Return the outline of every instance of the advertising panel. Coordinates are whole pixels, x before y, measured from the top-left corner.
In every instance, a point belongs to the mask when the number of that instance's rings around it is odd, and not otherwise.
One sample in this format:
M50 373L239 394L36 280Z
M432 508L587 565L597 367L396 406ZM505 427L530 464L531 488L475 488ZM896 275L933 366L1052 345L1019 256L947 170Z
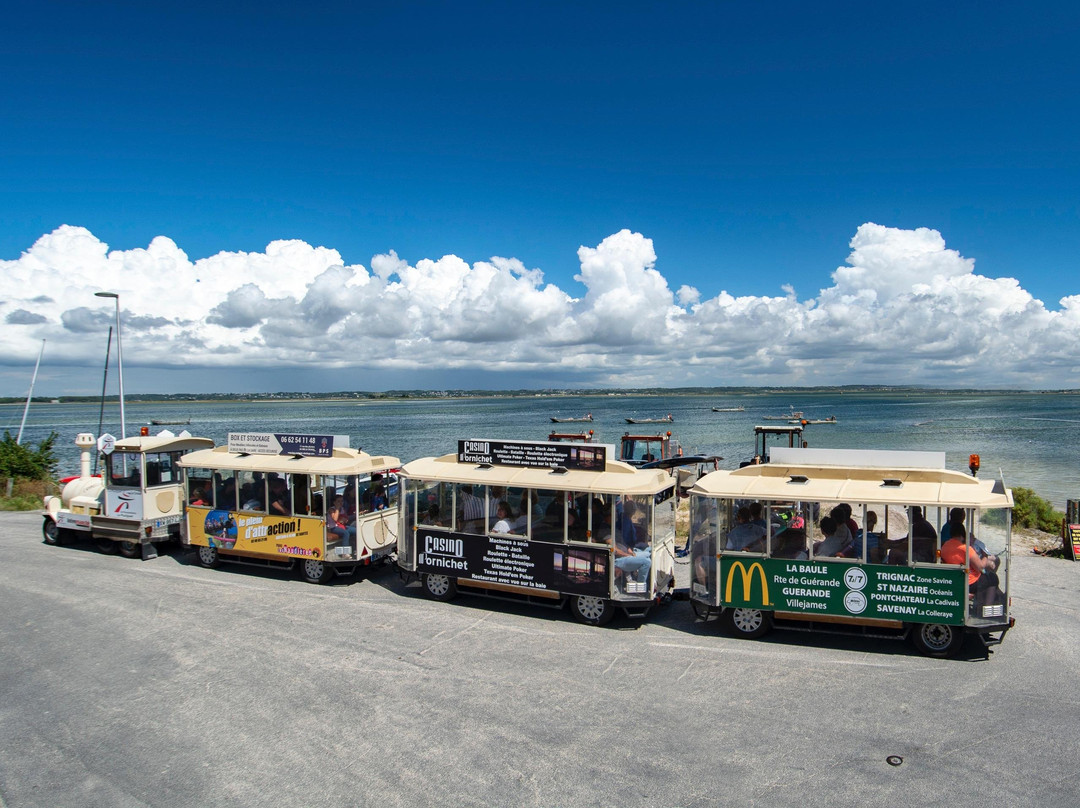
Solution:
M309 457L332 457L335 441L333 436L272 433L243 433L229 432L228 437L228 451L232 453L267 455L295 455Z
M593 471L603 471L606 463L606 447L598 444L477 440L458 440L458 462L546 469L561 466L567 469Z
M967 599L966 573L961 569L940 569L824 562L722 557L720 571L721 598L724 605L823 615L899 620L907 622L939 623L963 625Z
M323 519L294 516L276 516L221 510L210 510L188 507L189 544L213 547L220 549L259 553L271 557L321 559L324 552Z
M608 597L610 548L605 547L590 548L564 544L529 541L523 537L488 537L423 527L416 532L417 572L444 574L452 577L569 594Z
M119 488L107 488L105 492L105 507L103 516L134 521L141 521L143 517L143 493L139 490L131 490Z

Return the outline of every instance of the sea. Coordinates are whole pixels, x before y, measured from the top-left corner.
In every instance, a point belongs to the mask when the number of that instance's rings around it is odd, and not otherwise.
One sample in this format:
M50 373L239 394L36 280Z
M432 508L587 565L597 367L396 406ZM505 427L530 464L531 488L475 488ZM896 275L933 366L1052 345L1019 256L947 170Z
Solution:
M600 394L580 395L545 394L456 398L252 400L193 402L125 402L125 412L129 435L148 425L152 435L164 429L188 432L224 443L229 432L278 432L348 436L351 447L408 460L455 452L459 439L545 440L553 428L567 433L593 429L598 442L616 444L628 429L642 435L671 430L687 454L720 455L721 467L734 468L754 453L754 425L786 423L772 419L795 410L808 419L836 418L836 423L807 425L803 436L811 447L945 451L947 467L966 471L971 453L981 457L980 477L1003 478L1007 486L1030 488L1062 510L1067 499L1080 499L1080 395L1065 393L939 392L787 392L747 394L671 395ZM97 433L101 411L98 403L32 403L27 415L22 442L35 444L53 431L60 434L56 444L60 476L78 473L79 457L73 441L79 432ZM0 405L1 427L16 435L23 416L24 404ZM119 405L106 403L102 431L120 437ZM671 414L672 424L630 426L626 418L658 418ZM591 412L593 423L552 424L551 417L580 417ZM151 420L190 421L188 425L150 426ZM738 412L714 412L712 408L745 408Z

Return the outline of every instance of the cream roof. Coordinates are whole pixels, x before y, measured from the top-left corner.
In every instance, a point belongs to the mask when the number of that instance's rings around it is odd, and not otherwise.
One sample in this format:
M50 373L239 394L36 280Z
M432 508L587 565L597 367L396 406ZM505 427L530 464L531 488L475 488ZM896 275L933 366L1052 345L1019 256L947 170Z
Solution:
M213 440L207 438L195 437L188 435L183 436L169 435L158 435L154 436L136 436L115 440L114 451L136 452L191 451L212 448L214 444Z
M942 469L851 467L832 467L773 463L746 467L732 471L715 471L700 479L690 491L695 494L717 497L764 500L785 500L954 506L986 509L1013 506L1012 492L999 481L979 479L958 471ZM900 480L900 486L884 485L884 480ZM792 477L806 477L806 482L793 482Z
M411 461L402 468L402 474L410 478L482 485L490 485L619 494L655 494L674 485L674 479L661 469L641 470L622 462L609 460L602 472L575 470L557 473L548 468L530 468L493 465L484 467L473 463L458 463L456 453L439 457L427 457Z
M331 475L344 475L373 473L399 468L400 459L390 456L373 456L358 450L346 448L333 448L333 457L295 457L291 455L269 455L229 453L227 445L192 453L181 457L180 466L192 468L228 469L269 472Z

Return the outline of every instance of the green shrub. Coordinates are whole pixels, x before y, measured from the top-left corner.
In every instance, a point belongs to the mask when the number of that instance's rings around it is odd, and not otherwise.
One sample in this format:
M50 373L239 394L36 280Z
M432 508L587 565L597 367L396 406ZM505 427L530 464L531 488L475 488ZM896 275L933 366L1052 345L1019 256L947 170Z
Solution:
M55 474L57 462L53 447L58 435L55 431L39 443L36 449L28 445L18 444L9 431L5 431L3 438L0 442L0 477L7 478L38 480L47 480Z
M1013 525L1018 527L1031 528L1053 533L1059 533L1064 514L1054 510L1050 502L1038 496L1033 490L1021 487L1012 488L1014 498Z

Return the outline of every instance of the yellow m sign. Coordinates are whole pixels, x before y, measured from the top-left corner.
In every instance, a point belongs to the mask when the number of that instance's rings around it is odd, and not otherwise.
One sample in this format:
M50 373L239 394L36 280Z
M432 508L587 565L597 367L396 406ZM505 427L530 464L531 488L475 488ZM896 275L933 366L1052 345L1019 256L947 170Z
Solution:
M725 587L724 602L729 604L732 600L733 581L737 570L741 574L743 601L749 603L753 582L755 571L760 577L762 589L762 606L770 606L767 576L761 562L753 562L748 569L741 560L731 564L728 571Z

